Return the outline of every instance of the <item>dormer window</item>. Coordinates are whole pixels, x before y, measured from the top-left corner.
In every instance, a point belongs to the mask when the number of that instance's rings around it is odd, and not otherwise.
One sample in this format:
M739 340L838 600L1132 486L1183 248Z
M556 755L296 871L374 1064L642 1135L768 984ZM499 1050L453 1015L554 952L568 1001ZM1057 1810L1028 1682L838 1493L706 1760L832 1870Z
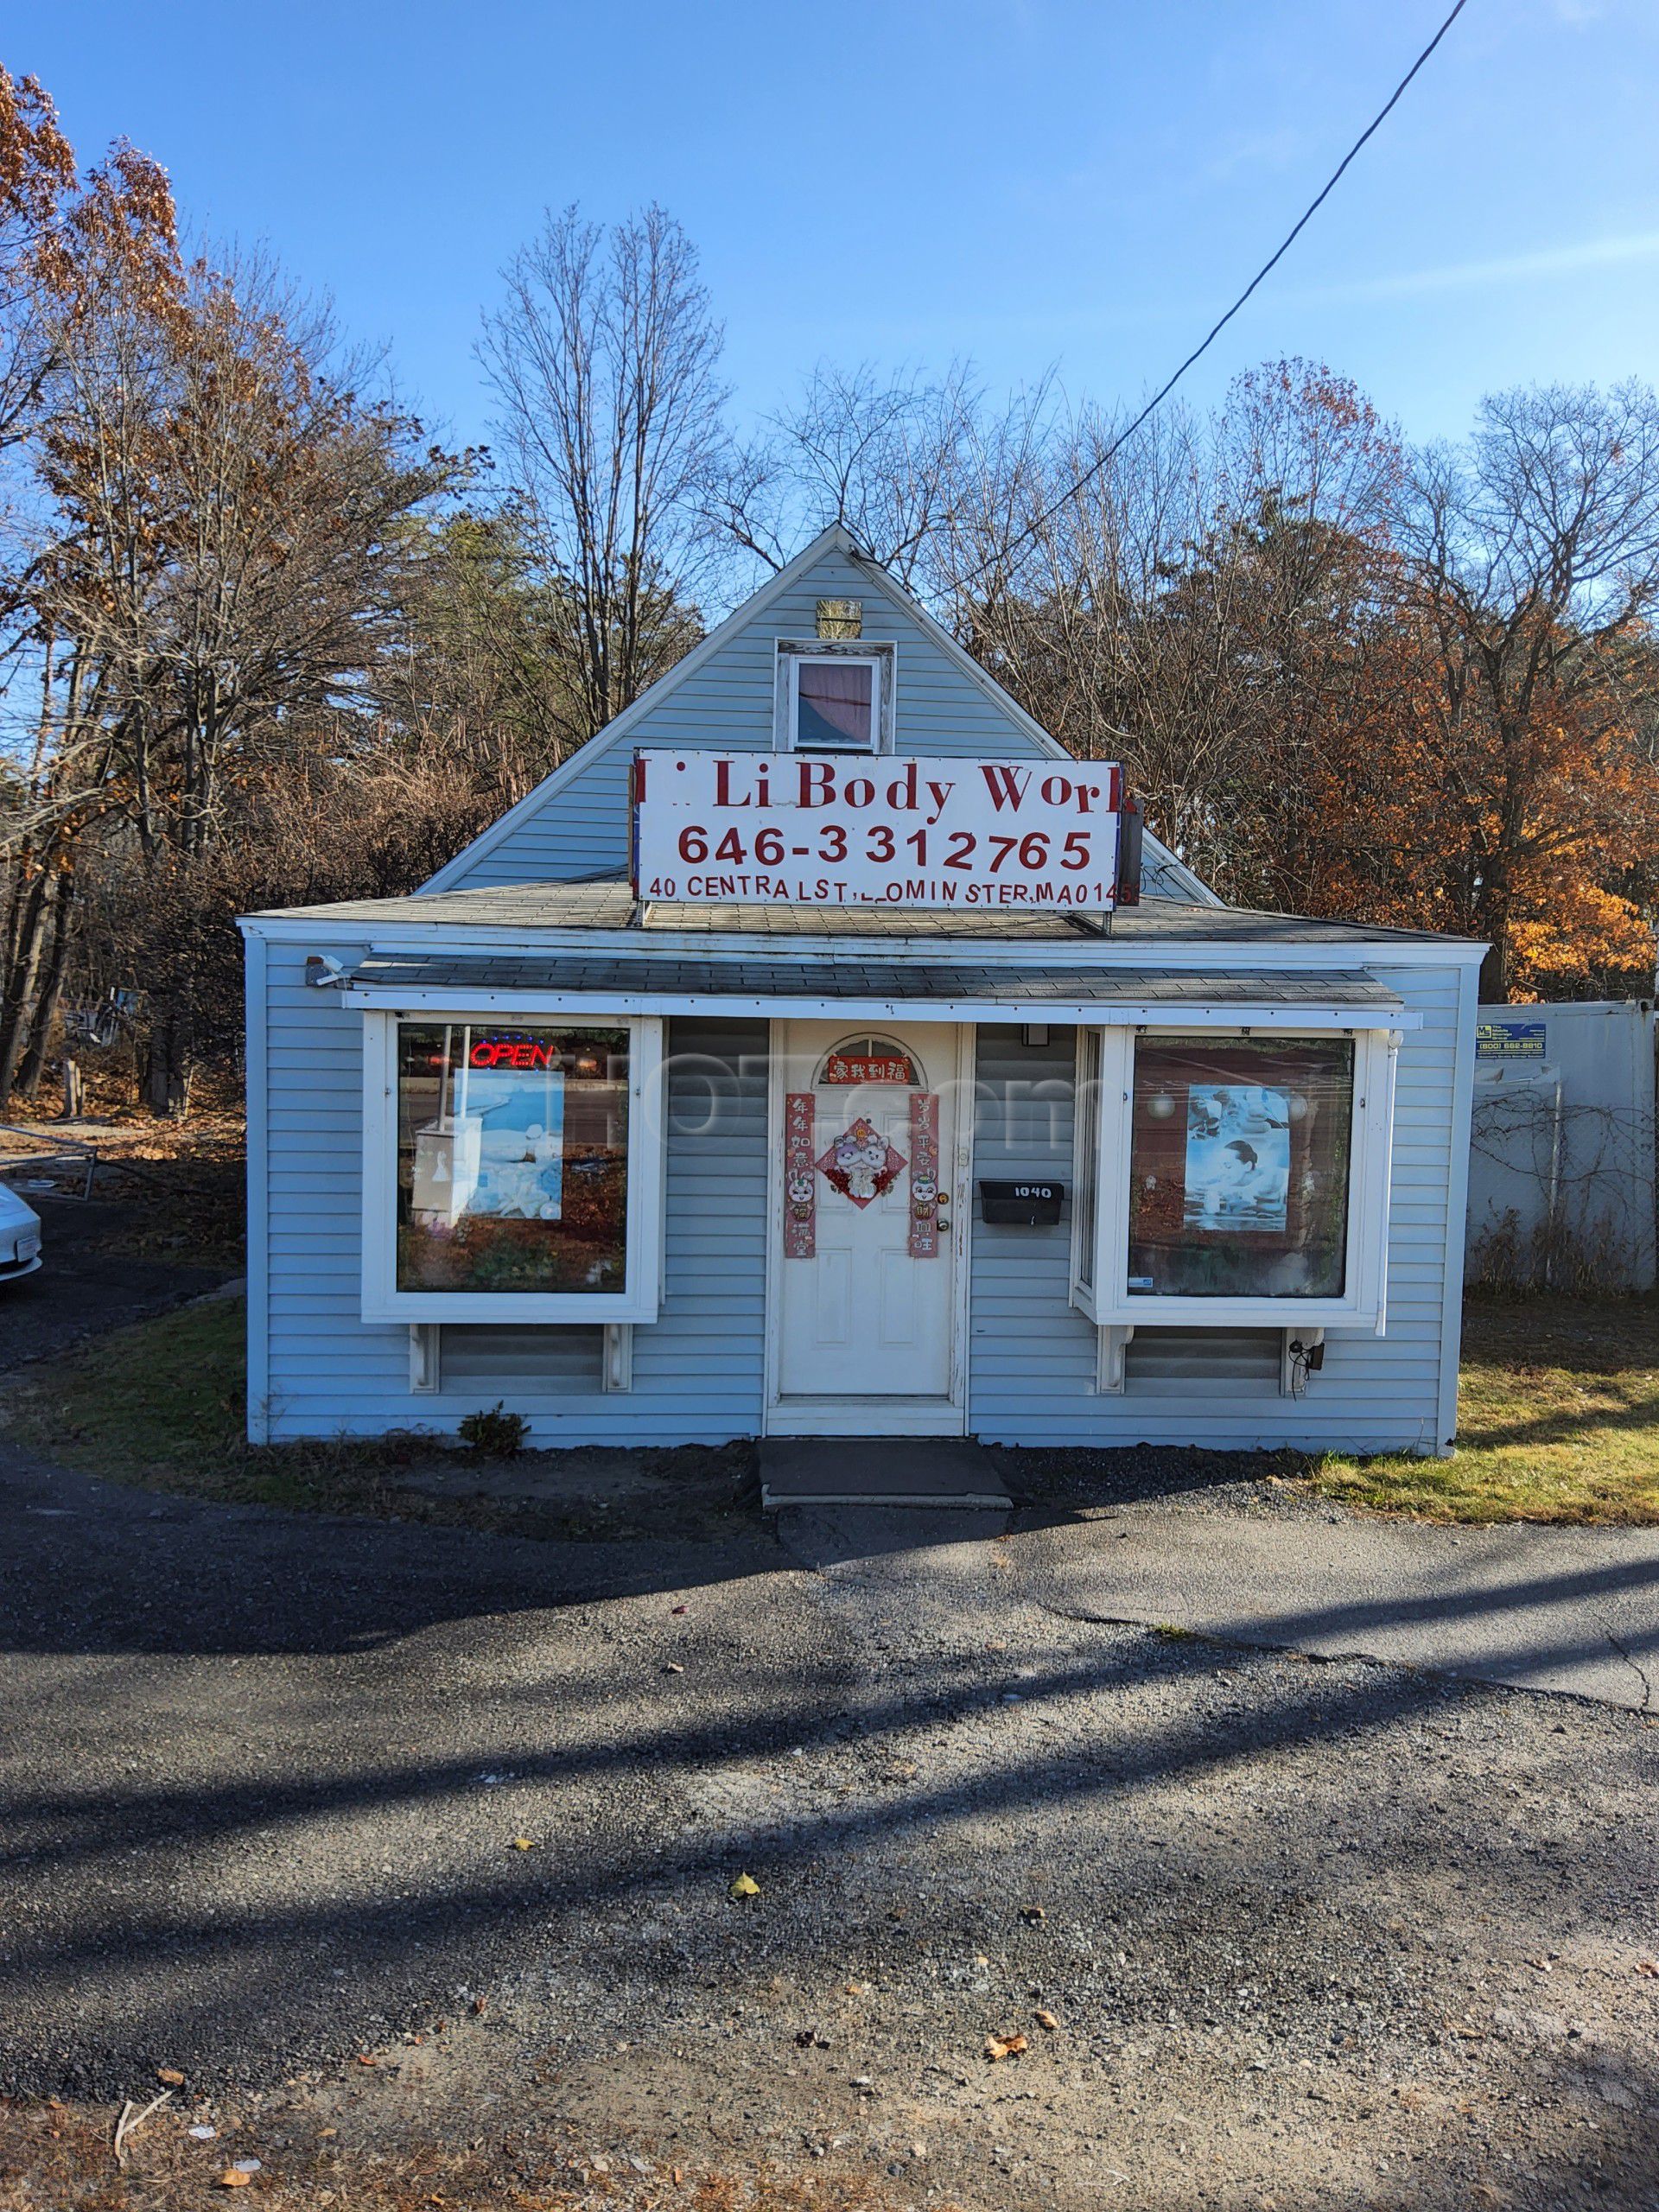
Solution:
M855 645L779 642L777 736L778 749L810 753L877 753L891 751L893 646L869 645L861 640Z

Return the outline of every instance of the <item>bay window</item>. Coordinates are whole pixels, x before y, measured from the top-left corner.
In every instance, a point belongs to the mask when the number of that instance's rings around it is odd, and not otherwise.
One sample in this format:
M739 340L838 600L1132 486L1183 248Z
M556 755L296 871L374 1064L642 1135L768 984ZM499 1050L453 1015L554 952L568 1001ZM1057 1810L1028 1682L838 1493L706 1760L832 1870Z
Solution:
M478 1018L448 1013L367 1016L364 1217L365 1319L640 1321L656 1317L662 1175L656 1077L660 1063L660 1023L642 1019Z
M1101 1325L1383 1325L1394 1038L1376 1028L1313 1033L1211 1029L1199 1033L1116 1029L1079 1033L1077 1204L1074 1210L1073 1300Z

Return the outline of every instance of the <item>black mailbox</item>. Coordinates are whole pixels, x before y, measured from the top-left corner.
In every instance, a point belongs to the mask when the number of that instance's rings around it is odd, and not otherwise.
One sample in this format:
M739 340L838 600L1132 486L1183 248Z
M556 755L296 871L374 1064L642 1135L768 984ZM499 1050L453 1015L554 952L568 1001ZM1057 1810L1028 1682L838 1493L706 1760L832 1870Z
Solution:
M983 1219L987 1224L1037 1226L1058 1224L1065 1185L1053 1180L995 1180L982 1178L979 1184Z

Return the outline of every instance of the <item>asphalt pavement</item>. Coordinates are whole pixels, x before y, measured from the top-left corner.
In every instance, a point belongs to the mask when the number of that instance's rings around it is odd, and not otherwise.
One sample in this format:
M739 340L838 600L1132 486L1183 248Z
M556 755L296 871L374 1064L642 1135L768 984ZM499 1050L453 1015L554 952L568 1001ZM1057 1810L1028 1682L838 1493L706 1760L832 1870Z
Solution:
M1228 1641L1342 1657L1362 1656L1534 1690L1562 1693L1649 1711L1659 1674L1659 1529L1537 1526L1439 1527L1332 1511L1258 1515L1219 1514L1173 1507L1135 1508L1033 1531L1024 1550L1049 1602L1095 1619L1166 1624Z
M119 2099L171 2066L207 2099L257 2086L365 2143L544 2120L655 2159L837 2157L970 2207L1097 2207L1134 2173L1145 2205L1467 2206L1650 2203L1659 2190L1659 1978L1653 1958L1659 1735L1625 1706L1466 1682L1420 1665L1307 1658L1120 1620L1128 1555L1150 1541L1107 1516L1009 1525L1000 1513L743 1525L718 1541L544 1543L399 1523L212 1506L104 1484L4 1452L0 1471L0 2088ZM1288 1526L1313 1574L1332 1523ZM988 2039L1025 2033L1019 2066L988 2065Z

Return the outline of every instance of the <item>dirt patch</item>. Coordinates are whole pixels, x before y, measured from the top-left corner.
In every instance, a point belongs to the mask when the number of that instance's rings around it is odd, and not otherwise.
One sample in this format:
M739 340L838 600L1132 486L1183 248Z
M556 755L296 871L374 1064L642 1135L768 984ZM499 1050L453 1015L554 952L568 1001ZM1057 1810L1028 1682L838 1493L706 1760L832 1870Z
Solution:
M200 1500L400 1519L427 1525L556 1541L717 1538L754 1529L759 1522L755 1446L746 1440L728 1445L526 1451L502 1459L413 1429L369 1440L332 1440L255 1446L245 1439L245 1301L238 1295L195 1300L13 1375L0 1398L0 1424L13 1440L105 1478ZM175 1269L147 1284L156 1299L174 1304L193 1278Z
M667 2164L613 2146L608 2153L588 2146L575 2122L543 2117L513 2126L510 2145L500 2142L501 2113L492 2110L486 2140L467 2135L480 2112L446 2113L443 2131L400 2130L403 2139L365 2126L360 2109L308 2094L220 2098L185 2089L124 2137L118 2163L112 2145L123 2113L143 2115L149 2094L111 2110L86 2102L0 2100L0 2212L137 2212L201 2204L211 2196L289 2212L334 2205L340 2212L910 2212L917 2199L863 2173L840 2169L790 2176L741 2161L715 2169ZM391 2078L418 2074L423 2037L388 2056ZM935 2212L953 2212L935 2198Z
M97 1156L93 1197L107 1203L99 1234L106 1254L203 1266L222 1275L240 1271L245 1247L245 1124L239 1111L216 1109L175 1122L124 1112L66 1122L38 1116L29 1124L45 1144L61 1141L91 1147ZM54 1179L64 1195L79 1187L79 1175L66 1168Z

